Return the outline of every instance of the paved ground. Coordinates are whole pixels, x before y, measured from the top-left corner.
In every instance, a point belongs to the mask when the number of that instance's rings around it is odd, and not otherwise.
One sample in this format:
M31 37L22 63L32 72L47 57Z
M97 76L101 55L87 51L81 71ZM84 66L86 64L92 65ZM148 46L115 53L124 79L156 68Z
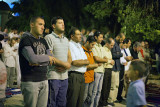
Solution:
M24 107L23 104L24 106L23 100L23 96L20 94L16 95L14 95L10 98L7 99L5 103L5 106L8 107ZM160 85L160 75L156 76L158 75L150 75L150 78L154 78L155 79L148 80L148 84L151 83L157 83L155 84ZM115 107L126 107L126 106L125 102L121 102L123 103L115 103Z

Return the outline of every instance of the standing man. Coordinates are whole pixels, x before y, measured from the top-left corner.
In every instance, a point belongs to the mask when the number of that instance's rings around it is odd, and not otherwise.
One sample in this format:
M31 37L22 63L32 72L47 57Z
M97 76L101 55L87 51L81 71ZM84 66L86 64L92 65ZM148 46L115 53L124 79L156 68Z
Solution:
M84 100L84 107L88 106L91 101L92 93L94 82L94 69L101 65L102 64L95 63L93 56L93 53L91 49L93 48L96 43L96 38L95 40L94 36L89 36L86 41L85 45L81 47L84 49L84 50L88 60L89 60L90 63L89 64L87 67L87 70L84 75L85 79L85 85Z
M140 52L141 48L141 43L139 42L135 42L133 45L133 49L132 47L130 51L131 53L132 58L133 56L133 59L139 59L138 54Z
M81 40L81 33L78 28L72 27L69 33L69 35L71 39L69 43L69 46L72 58L72 65L68 73L69 77L68 81L69 81L67 96L67 107L82 107L83 103L84 94L85 86L85 82L84 73L86 72L87 66L88 64L89 66L89 60L88 62L87 57L83 49L80 44Z
M107 38L106 41L106 43L103 48L104 48L104 56L108 58L108 63L105 63L104 66L105 70L104 75L103 82L101 95L99 103L100 106L105 106L109 105L108 100L109 95L111 86L111 85L112 69L115 62L114 61L112 58L111 50L113 47L115 43L115 41L111 38Z
M94 79L95 79L94 84L92 96L90 107L97 107L98 105L99 100L100 98L102 87L103 82L104 70L104 66L103 64L108 62L108 60L105 56L104 58L103 49L103 48L101 44L101 43L103 39L103 34L101 32L97 31L94 33L95 40L96 38L96 43L93 49L92 50L94 57L96 63L101 63L101 66L100 66L95 69L94 70L95 74L93 75L95 76Z
M47 74L47 68L48 64L52 65L54 62L54 64L58 64L62 62L53 57L45 40L46 39L44 39L40 37L43 33L45 23L43 18L41 17L32 17L30 21L30 28L31 28L30 32L27 32L23 34L19 45L19 57L21 73L21 89L24 99L24 106L27 107L45 107L47 106L48 96L48 82L46 74ZM65 62L63 65L65 66Z
M119 80L119 73L121 68L120 65L120 57L124 56L123 55L121 52L119 45L121 41L122 43L125 38L125 35L122 33L120 33L120 34L116 36L115 40L115 44L111 51L112 53L112 57L115 62L114 66L113 67L112 77L111 84L111 88L109 97L110 101L110 103L113 103L112 105L114 105L114 100L115 101L116 101L117 93L118 95Z
M49 92L48 103L48 107L66 107L66 97L68 86L68 73L67 69L71 68L70 67L71 59L71 57L69 49L69 42L67 38L63 35L65 28L63 19L60 17L53 17L51 21L52 27L54 31L50 34L45 36L45 38L48 44L49 48L53 53L54 57L66 63L68 63L68 66L66 67L65 68L62 64L58 65L55 66L55 65L49 67L48 77L49 81Z

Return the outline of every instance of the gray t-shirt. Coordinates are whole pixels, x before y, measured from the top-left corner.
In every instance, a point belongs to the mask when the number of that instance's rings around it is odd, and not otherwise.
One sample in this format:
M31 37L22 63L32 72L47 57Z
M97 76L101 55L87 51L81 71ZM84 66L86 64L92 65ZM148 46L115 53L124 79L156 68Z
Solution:
M67 62L68 58L69 40L68 42L68 39L65 37L63 35L61 39L57 34L56 35L53 31L51 34L45 36L45 38L49 47L49 48L53 53L54 57L64 62ZM48 79L56 79L63 80L68 78L68 72L67 70L62 72L56 71L54 64L53 66L49 66L48 75L47 74Z

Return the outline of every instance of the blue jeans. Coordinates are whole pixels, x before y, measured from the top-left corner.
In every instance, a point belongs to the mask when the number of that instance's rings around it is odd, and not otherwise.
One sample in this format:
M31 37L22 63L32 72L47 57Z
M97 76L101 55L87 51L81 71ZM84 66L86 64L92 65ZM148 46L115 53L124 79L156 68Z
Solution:
M49 85L49 89L48 102L47 107L66 107L66 97L68 86L68 79L63 80L59 80L53 79L55 80L48 80Z
M91 103L90 107L97 107L98 105L101 93L103 81L104 73L99 73L95 72L94 74L95 78L93 89L92 98L91 99Z
M36 82L21 82L21 89L24 99L24 107L45 107L47 106L48 96L48 80L44 80L46 81Z

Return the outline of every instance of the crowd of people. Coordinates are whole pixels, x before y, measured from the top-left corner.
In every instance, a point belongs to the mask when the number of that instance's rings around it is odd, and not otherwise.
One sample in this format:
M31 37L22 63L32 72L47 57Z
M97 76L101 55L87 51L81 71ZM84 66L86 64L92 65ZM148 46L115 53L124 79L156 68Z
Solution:
M30 21L30 32L22 32L18 34L16 29L8 33L7 29L0 33L0 42L1 40L0 49L0 102L2 102L5 97L5 91L6 87L13 88L21 88L22 93L24 100L25 107L96 107L113 107L115 102L121 102L126 99L127 107L134 107L141 106L145 107L147 104L145 97L145 84L149 71L148 65L153 61L150 54L149 45L147 41L135 42L126 37L124 33L118 34L115 38L109 37L106 38L104 34L99 31L94 29L90 32L85 33L85 29L80 30L74 26L69 30L68 38L64 35L65 29L64 21L62 17L53 17L51 21L53 32L44 34L44 30L45 22L43 18L39 17L33 17ZM156 51L156 55L159 59L159 51ZM125 93L123 97L122 93Z

